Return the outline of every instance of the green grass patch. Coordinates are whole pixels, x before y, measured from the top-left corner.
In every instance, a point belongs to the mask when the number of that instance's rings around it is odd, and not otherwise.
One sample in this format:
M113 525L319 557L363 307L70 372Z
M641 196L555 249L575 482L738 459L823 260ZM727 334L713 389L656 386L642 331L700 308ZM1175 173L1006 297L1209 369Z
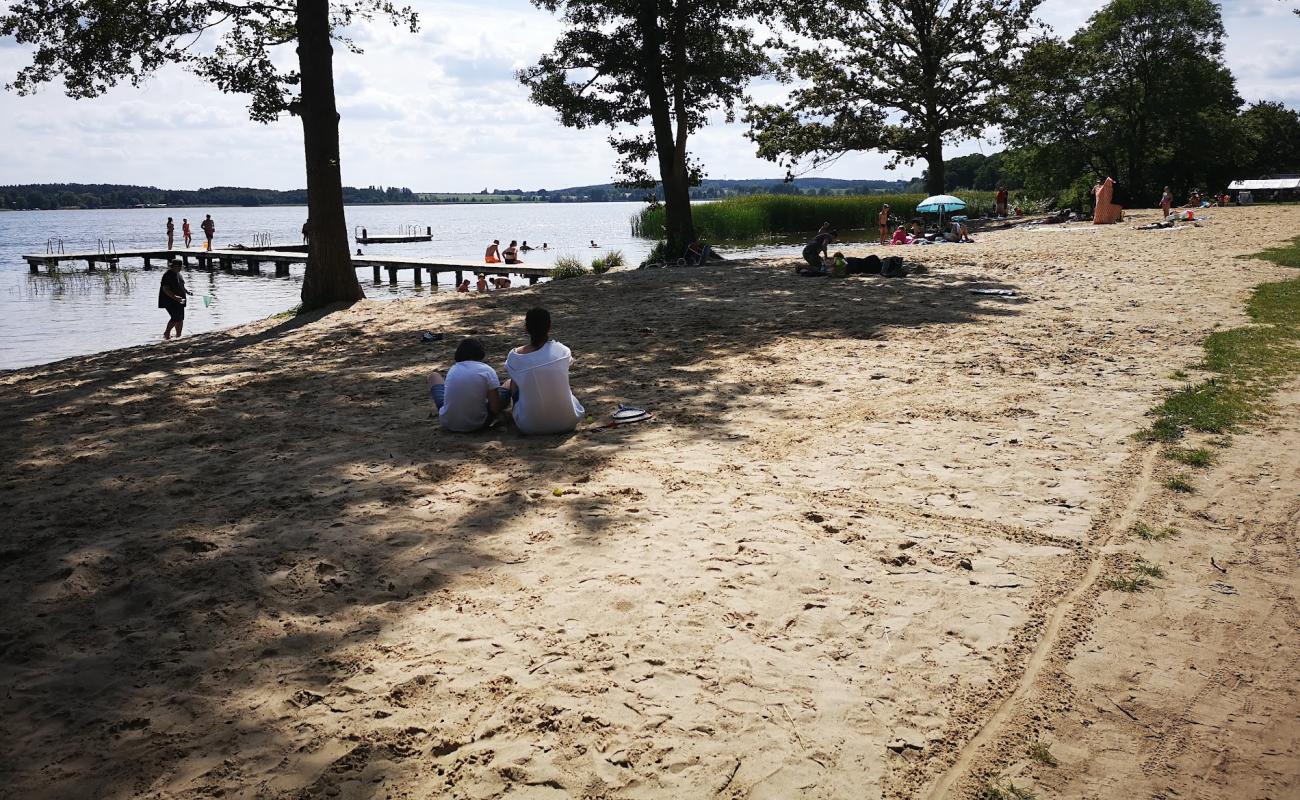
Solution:
M1059 763L1055 756L1050 752L1050 748L1045 742L1037 741L1030 745L1028 752L1030 757L1034 760L1049 767L1057 767Z
M1185 380L1189 377L1189 373L1183 370L1179 369L1172 372L1169 377L1176 380Z
M1298 237L1289 244L1267 249L1253 257L1273 262L1281 266L1300 268L1300 237Z
M550 273L551 280L562 280L580 277L587 274L587 270L579 259L570 255L558 257Z
M976 795L977 800L1033 800L1037 795L1026 788L1017 787L1014 783L1009 781L1004 784L998 781L986 780L980 786Z
M611 250L602 255L593 259L591 263L591 268L594 273L598 274L602 274L616 267L622 267L625 263L625 258L621 250Z
M1144 522L1138 522L1132 526L1131 531L1139 538L1145 541L1159 541L1164 540L1176 535L1177 531L1173 527L1156 528L1151 526Z
M1147 577L1128 575L1106 577L1101 580L1101 584L1104 589L1129 593L1137 593L1154 586Z
M1268 401L1276 390L1300 372L1300 278L1260 285L1247 303L1247 311L1254 324L1233 329L1216 331L1206 338L1204 369L1217 374L1206 381L1180 388L1170 393L1152 413L1156 421L1138 436L1145 439L1166 442L1178 441L1189 430L1225 435L1267 411ZM1264 251L1254 256L1284 266L1300 268L1300 236L1289 244Z
M863 230L875 232L882 205L889 204L897 224L905 224L916 215L916 206L925 195L908 195L850 195L828 196L758 195L727 198L713 202L692 204L692 218L697 234L710 241L752 241L772 236L812 234L825 223L840 231ZM660 239L665 236L665 208L661 205L646 207L632 218L632 233L641 238ZM968 203L966 215L974 217L992 209L993 192L963 192L956 194Z
M1163 568L1140 558L1136 560L1132 566L1133 571L1143 576L1158 579L1162 579L1166 576Z
M1180 448L1175 447L1165 449L1164 456L1169 459L1188 466L1201 468L1211 466L1215 460L1215 454L1209 449L1204 447L1190 448Z
M1174 475L1164 481L1164 486L1174 492L1189 494L1195 492L1195 488L1183 475Z

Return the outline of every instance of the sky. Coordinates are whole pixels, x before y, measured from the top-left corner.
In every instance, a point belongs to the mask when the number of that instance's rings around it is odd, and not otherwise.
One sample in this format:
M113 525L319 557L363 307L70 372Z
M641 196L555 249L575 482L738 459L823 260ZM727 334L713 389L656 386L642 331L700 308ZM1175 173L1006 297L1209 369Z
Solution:
M561 28L553 16L521 0L408 0L422 16L418 35L373 23L355 32L362 56L336 48L335 77L341 120L343 180L346 185L405 186L417 191L477 191L484 188L555 188L608 182L613 176L614 156L603 129L573 130L560 126L551 110L532 105L513 75L549 48ZM287 189L305 186L300 121L287 116L269 126L248 121L244 98L225 94L174 66L161 71L139 88L123 85L94 100L70 100L56 83L27 98L0 90L0 184L48 182L118 183L189 189L218 185ZM1300 109L1300 19L1280 0L1221 0L1227 33L1226 58L1245 101L1276 100ZM757 158L741 123L710 126L693 137L691 148L713 178L780 178L784 170ZM852 154L813 174L823 177L905 179L921 174L922 163L886 172L887 154ZM1037 15L1059 35L1068 36L1105 4L1103 0L1046 0ZM10 38L0 39L0 82L8 82L30 55ZM979 140L950 147L948 155L998 151L997 141ZM753 90L764 99L780 97L777 87L770 85Z

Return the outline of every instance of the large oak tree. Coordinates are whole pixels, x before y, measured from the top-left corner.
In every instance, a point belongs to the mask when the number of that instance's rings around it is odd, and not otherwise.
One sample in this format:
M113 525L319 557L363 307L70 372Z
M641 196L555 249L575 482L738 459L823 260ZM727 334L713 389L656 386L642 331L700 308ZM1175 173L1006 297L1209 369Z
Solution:
M221 91L250 94L250 117L268 123L286 111L302 119L309 211L313 231L301 295L303 310L364 298L351 261L343 203L339 153L339 119L335 99L332 61L334 40L361 52L341 31L354 22L382 16L415 32L418 22L415 12L386 0L344 0L333 5L327 0L14 0L0 18L0 33L34 48L31 62L6 87L27 95L43 84L62 78L66 93L73 98L94 98L123 81L136 85L162 66L177 63L215 84ZM297 69L282 70L274 60L279 49L296 45ZM216 40L206 47L204 33Z
M769 63L746 21L766 10L765 0L532 0L538 7L561 15L567 27L550 52L517 76L530 89L533 102L556 109L562 125L577 128L604 126L613 129L610 141L620 157L618 174L623 184L646 186L661 181L664 195L668 252L679 256L695 237L688 189L700 179L701 170L688 151L689 137L707 123L710 115L721 113L729 120L742 99L747 81L767 70ZM653 163L656 169L652 176L646 165Z
M1060 186L1072 175L1086 185L1107 175L1119 181L1118 194L1128 205L1156 204L1164 184L1180 192L1196 187L1212 191L1223 189L1243 156L1236 114L1241 105L1232 74L1223 63L1224 28L1218 5L1211 0L1112 0L1067 41L1049 38L1036 41L1026 56L1011 91L1005 139L1015 148L1026 174L1051 175Z
M879 151L893 154L890 166L922 160L927 163L927 187L932 194L944 191L944 145L979 135L999 122L998 97L1040 0L826 0L820 3L788 4L783 11L788 25L802 37L785 45L784 78L796 84L788 103L753 105L746 115L760 156L797 170L806 158L813 169L852 151Z

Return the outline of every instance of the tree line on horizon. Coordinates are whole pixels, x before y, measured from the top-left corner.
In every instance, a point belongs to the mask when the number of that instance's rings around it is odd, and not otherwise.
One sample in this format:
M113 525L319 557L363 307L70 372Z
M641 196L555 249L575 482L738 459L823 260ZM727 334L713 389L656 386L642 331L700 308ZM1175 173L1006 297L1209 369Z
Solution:
M945 147L997 131L1008 150L978 165L971 180L1018 181L1029 191L1076 199L1103 175L1117 179L1121 201L1152 203L1162 187L1218 189L1231 176L1300 168L1300 116L1276 102L1245 107L1223 58L1224 29L1219 7L1211 0L1112 0L1066 41L1040 29L1033 15L1043 0L823 0L817 3L764 0L531 0L565 24L552 49L516 75L538 105L553 108L562 126L608 129L620 185L662 195L667 251L680 251L695 238L690 196L706 169L691 153L691 138L715 120L743 121L760 157L781 165L792 179L856 151L889 153L892 165L925 162L924 185L929 194L951 189ZM332 59L334 43L361 52L347 34L353 23L380 18L415 32L420 21L413 10L385 0L15 0L0 17L0 32L36 50L8 87L24 94L57 79L71 97L95 97L123 80L136 84L164 64L179 63L226 92L248 94L251 118L268 123L286 111L302 120L309 212L315 229L302 290L303 310L364 297L351 264L343 205ZM758 79L776 79L789 90L783 102L755 103L746 92ZM197 49L195 43L211 27L221 30L214 45ZM297 51L296 70L274 55L290 45Z
M307 189L281 190L225 186L186 190L161 189L153 186L111 184L45 183L0 185L0 210L117 209L154 206L225 206L248 207L307 204ZM497 189L471 193L441 192L416 192L407 187L343 187L343 200L346 205L385 204L435 204L481 202L539 202L546 203L663 201L662 188L634 189L609 183L552 190ZM689 190L692 201L759 194L780 194L820 196L898 192L916 184L904 181L833 179L812 178L787 182L769 179L705 180Z

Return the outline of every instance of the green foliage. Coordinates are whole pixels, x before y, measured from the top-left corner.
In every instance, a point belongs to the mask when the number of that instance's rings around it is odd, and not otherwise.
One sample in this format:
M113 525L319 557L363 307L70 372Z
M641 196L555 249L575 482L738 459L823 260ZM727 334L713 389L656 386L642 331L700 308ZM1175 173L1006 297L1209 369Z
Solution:
M1239 176L1254 177L1266 174L1293 172L1300 163L1300 113L1278 102L1263 101L1253 104L1244 110L1236 120L1235 130L1237 147L1236 164Z
M1107 590L1134 593L1140 592L1154 585L1147 577L1127 575L1120 576L1108 576L1099 581L1102 588Z
M693 213L696 229L700 236L715 241L750 241L772 235L812 234L827 222L837 230L875 230L879 212L884 204L891 205L891 217L903 225L915 216L915 207L924 195L848 195L825 197L774 195L757 195L726 199L694 206ZM664 210L650 205L632 219L632 234L645 238L657 238L663 235ZM978 213L992 208L992 193L963 192L959 195L970 204L967 213ZM673 253L672 258L680 257L683 253Z
M623 253L618 250L607 251L603 256L596 257L592 260L591 265L592 271L597 274L602 274L614 268L622 266L626 263Z
M623 183L646 187L661 181L668 214L666 236L674 249L684 248L693 236L689 186L699 181L703 170L689 157L688 140L717 113L730 121L750 79L765 73L771 66L749 23L769 11L768 0L661 0L653 3L634 0L532 0L540 8L560 14L565 26L551 51L517 74L535 103L555 109L562 125L575 128L608 127L612 132L609 141L619 156L618 170ZM647 165L656 164L658 176L652 176Z
M1194 493L1195 488L1183 475L1176 475L1170 477L1164 481L1164 486L1173 491L1187 494Z
M1050 767L1057 767L1059 763L1055 756L1051 753L1049 745L1041 741L1036 741L1031 744L1028 751L1031 758L1040 763Z
M1165 571L1159 566L1151 563L1141 558L1137 558L1132 566L1132 570L1136 573L1149 578L1162 579L1166 577Z
M580 277L587 274L587 270L576 256L566 255L557 258L549 276L553 280L562 280Z
M1169 448L1164 451L1165 457L1188 466L1199 467L1207 467L1213 464L1215 459L1214 453L1207 448L1199 447L1197 448Z
M1018 787L1012 782L1003 783L993 780L985 780L977 791L975 797L979 800L1033 800L1036 796L1033 792L1025 788Z
M811 159L810 169L831 162L849 151L877 150L893 154L890 166L923 158L928 164L929 193L941 193L945 185L942 144L975 137L999 120L995 95L1007 78L1007 64L1022 47L1022 37L1040 0L969 0L956 9L939 2L899 2L895 0L830 0L824 3L786 4L780 9L790 27L801 32L815 32L813 45L784 44L783 77L800 81L787 103L750 105L745 116L760 156L795 170L803 158Z
M294 106L302 75L277 67L277 52L291 53L297 40L299 20L297 4L210 2L197 0L17 0L0 17L0 36L13 36L18 43L35 47L31 63L21 68L8 87L23 95L34 93L39 86L61 78L66 95L75 98L96 98L123 81L137 86L166 64L179 64L228 93L249 94L251 118L267 123ZM400 8L388 0L350 0L320 7L333 37L354 52L361 52L342 32L350 25L382 16L414 32L418 27L418 15L408 7ZM213 28L220 31L212 47L194 47L201 34Z
M1161 541L1171 537L1177 533L1176 529L1168 526L1161 528L1155 528L1144 522L1139 521L1135 523L1131 530L1137 537L1145 541Z
M649 253L642 262L643 266L647 264L657 264L675 262L676 258L669 256L667 243L663 241L658 241L651 249ZM634 229L637 220L634 217Z
M1118 200L1125 205L1153 205L1166 184L1181 194L1194 187L1222 188L1233 171L1234 125L1240 102L1232 75L1223 64L1223 24L1218 6L1211 0L1112 0L1066 43L1052 38L1038 39L1028 51L1011 86L1005 132L1008 144L1021 150L1022 167L1057 187L1078 186L1109 174L1118 181Z

